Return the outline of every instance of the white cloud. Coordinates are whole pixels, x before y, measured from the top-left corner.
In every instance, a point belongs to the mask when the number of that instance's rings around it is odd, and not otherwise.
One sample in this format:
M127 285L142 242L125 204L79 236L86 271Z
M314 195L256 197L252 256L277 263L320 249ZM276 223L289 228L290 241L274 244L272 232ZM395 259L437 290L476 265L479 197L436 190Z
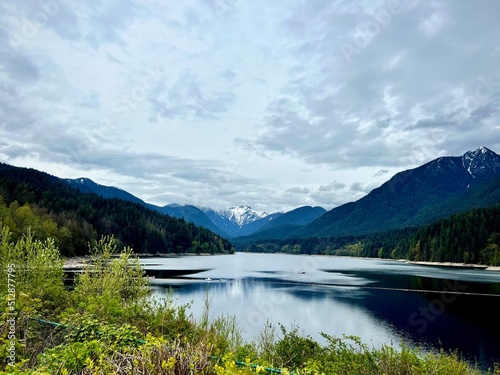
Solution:
M93 178L98 182L118 186L156 204L193 203L219 207L245 203L264 211L277 211L305 204L331 207L357 199L398 171L410 168L444 154L455 155L483 145L499 152L500 86L498 3L400 1L293 1L192 0L173 2L146 0L79 2L53 0L37 3L8 0L0 3L0 153L3 161L37 168L60 176ZM358 48L348 61L341 48L347 42Z
M425 36L430 37L434 36L440 33L450 21L448 16L440 12L435 12L426 19L419 25L419 29L423 32Z

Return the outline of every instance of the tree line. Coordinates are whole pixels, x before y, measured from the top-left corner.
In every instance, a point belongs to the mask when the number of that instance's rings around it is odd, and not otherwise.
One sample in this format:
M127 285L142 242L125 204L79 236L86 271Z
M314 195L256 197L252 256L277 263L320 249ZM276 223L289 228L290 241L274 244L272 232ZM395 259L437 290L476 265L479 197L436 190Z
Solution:
M400 259L406 259L414 261L452 262L463 263L476 263L496 266L500 266L500 204L490 207L477 209L454 215L448 218L421 227L400 229L385 232L373 233L361 236L350 236L319 238L292 238L280 240L265 240L248 244L241 244L237 246L237 250L252 252L282 252L296 254L325 255L338 255Z
M118 199L103 198L93 193L84 193L72 188L56 177L32 169L18 168L0 163L0 220L10 228L14 238L18 238L30 228L36 238L54 238L62 254L66 256L84 255L88 254L88 244L106 235L114 235L120 247L129 246L134 248L137 253L148 254L179 253L233 253L232 245L225 239L204 228L198 227L191 223L156 212L138 204Z
M211 313L211 298L208 291L204 299L204 309L199 319L194 319L190 310L190 304L178 305L170 292L163 299L151 298L153 291L141 265L130 248L124 248L117 258L118 247L114 237L104 237L92 246L92 260L76 278L73 289L64 286L64 262L52 238L37 241L32 234L23 235L17 241L13 241L8 227L0 225L0 269L7 270L0 277L7 282L0 283L0 373L21 375L70 374L79 375L98 374L143 375L163 374L168 375L191 374L203 375L268 374L406 374L410 375L435 374L482 375L482 371L459 356L456 352L434 351L414 349L404 344L400 346L384 345L375 349L354 336L336 337L323 333L326 344L321 344L295 327L287 330L284 325L266 322L252 341L245 340L235 317L227 315L215 316ZM494 368L486 374L500 375L500 367L491 361ZM15 279L15 288L9 286L10 279Z

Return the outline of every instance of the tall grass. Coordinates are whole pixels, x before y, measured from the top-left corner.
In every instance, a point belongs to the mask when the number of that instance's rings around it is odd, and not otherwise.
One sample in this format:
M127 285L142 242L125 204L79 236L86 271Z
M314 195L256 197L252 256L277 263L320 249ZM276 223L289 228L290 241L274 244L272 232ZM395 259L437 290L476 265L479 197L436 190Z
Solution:
M98 374L135 374L209 375L267 373L274 367L278 373L313 374L375 374L396 375L407 374L478 375L482 372L455 353L440 352L424 353L406 346L371 348L353 336L339 338L326 335L327 344L322 346L310 337L299 334L298 328L286 329L282 326L276 327L267 321L254 341L248 342L244 340L234 315L211 316L212 298L207 291L204 300L204 309L200 318L196 319L189 313L189 305L175 306L172 295L161 301L153 300L149 283L132 252L127 248L118 258L111 256L116 246L112 237L104 238L93 245L93 261L77 280L73 291L64 290L62 263L52 240L36 241L29 235L16 242L10 242L8 228L0 229L0 267L3 272L10 263L19 265L19 282L16 286L14 316L8 308L8 294L3 282L0 286L0 373L81 375ZM15 319L15 365L11 366L6 358L11 346L11 325L8 320L12 315ZM489 374L500 375L500 368L490 369ZM48 324L38 318L61 323L57 325ZM33 269L20 266L25 264L34 265Z

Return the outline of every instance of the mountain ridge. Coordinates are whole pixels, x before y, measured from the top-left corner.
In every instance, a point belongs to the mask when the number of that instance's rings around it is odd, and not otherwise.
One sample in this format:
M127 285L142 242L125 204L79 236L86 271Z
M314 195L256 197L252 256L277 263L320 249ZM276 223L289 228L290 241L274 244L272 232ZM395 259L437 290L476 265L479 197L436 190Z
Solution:
M329 211L317 219L291 235L299 237L358 235L373 232L389 230L428 223L430 217L443 218L436 212L446 200L467 192L467 190L500 176L500 156L486 147L482 147L475 150L466 152L461 156L445 156L430 161L416 168L403 171L398 173L386 182L357 201L344 204ZM460 212L455 210L449 210L450 214Z
M159 213L142 204L115 197L107 198L90 191L82 191L61 178L30 168L16 167L0 162L0 199L10 211L10 216L19 218L19 222L11 220L7 223L12 232L18 235L32 226L36 237L36 226L40 227L55 240L64 256L87 255L89 248L89 244L103 236L114 236L120 246L131 246L135 252L145 254L178 253L232 253L232 245L225 239L208 230L182 220ZM89 180L84 179L79 183L92 186ZM23 220L28 217L31 221Z
M144 205L159 212L197 224L227 238L236 238L266 232L258 236L269 237L275 227L281 237L286 236L308 237L321 236L356 235L373 231L387 230L426 223L430 220L443 218L439 210L451 214L457 211L451 206L464 204L455 198L464 193L464 199L472 199L473 194L466 195L467 190L479 185L500 174L500 156L482 145L479 149L467 151L462 156L445 156L434 159L418 167L402 171L396 174L383 184L355 202L348 202L329 211L319 207L316 211L311 206L303 206L287 212L266 213L252 210L248 205L233 206L225 209L215 209L185 204L169 204L162 207L147 203L122 189L98 184L87 178L72 179L62 179L67 183L85 192L93 192L105 197L113 197L127 200ZM474 196L479 203L486 197ZM496 192L487 193L494 197ZM297 212L303 214L294 217Z
M209 207L199 207L194 205L174 203L168 204L164 206L159 206L148 203L128 192L119 188L99 184L88 178L81 177L76 179L61 178L61 180L85 193L93 192L106 198L118 198L141 204L149 208L159 212L176 218L180 218L206 228L218 234L227 238L231 238L254 233L269 222L286 213L282 212L269 213L260 211L255 211L248 205L241 205L224 208L213 209ZM309 222L314 218L309 214L302 218L296 218L300 223ZM295 209L288 212L297 210Z
M266 212L255 211L249 206L240 205L238 206L232 206L226 209L214 209L218 214L237 224L240 228L249 223L266 217L270 214Z

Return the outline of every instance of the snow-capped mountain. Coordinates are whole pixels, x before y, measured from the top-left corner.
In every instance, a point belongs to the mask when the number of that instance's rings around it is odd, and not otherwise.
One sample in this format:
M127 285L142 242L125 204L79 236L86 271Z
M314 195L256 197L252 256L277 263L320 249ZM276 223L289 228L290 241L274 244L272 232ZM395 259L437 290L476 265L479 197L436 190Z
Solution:
M500 155L483 146L459 156L447 156L438 158L419 167L398 173L385 183L357 201L338 206L292 234L305 237L330 237L350 235L361 235L408 227L415 227L445 218L456 213L500 203Z
M214 209L207 207L200 207L201 210L220 228L227 233L231 235L235 234L240 229L246 225L268 216L270 215L266 212L261 212L253 210L250 206L239 205L224 209Z
M500 159L498 155L484 146L482 146L476 150L466 152L462 157L462 164L469 174L475 179L477 176L482 177L483 174L500 174Z
M178 217L209 229L225 237L249 236L262 231L259 238L264 238L262 233L273 238L282 238L296 236L310 237L354 235L420 225L472 208L486 206L500 202L500 190L495 184L500 182L500 155L483 146L459 156L444 156L431 161L419 167L398 173L385 183L358 201L345 204L325 213L323 209L314 207L300 207L287 213L279 212L271 213L255 211L249 206L241 205L223 209L215 209L184 204L172 204L162 207L146 203L129 193L120 189L97 184L86 178L72 180L66 179L66 183L84 192L93 192L105 197L124 199L145 205L150 208L171 216Z
M237 224L240 228L241 227L252 222L270 215L266 212L261 212L253 210L250 206L245 206L241 205L239 206L235 206L225 209L216 209L215 211L221 216L226 218L230 221Z

